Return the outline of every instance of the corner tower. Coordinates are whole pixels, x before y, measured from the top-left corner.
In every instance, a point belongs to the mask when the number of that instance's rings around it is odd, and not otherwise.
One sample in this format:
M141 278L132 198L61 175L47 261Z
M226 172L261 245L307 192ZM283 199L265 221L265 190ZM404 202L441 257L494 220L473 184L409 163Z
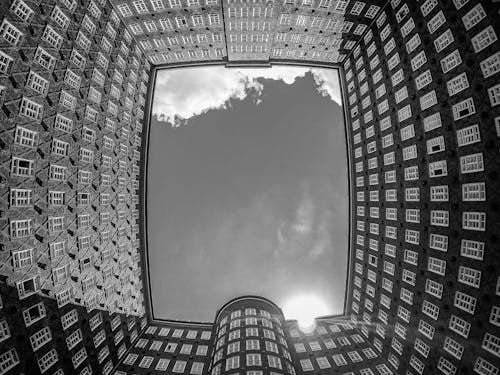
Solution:
M282 324L284 317L280 308L268 299L255 296L243 296L234 299L225 304L216 314L214 331L216 335L215 340L215 348L211 364L211 374L214 375L234 373L234 371L246 370L248 374L273 374L277 371L281 374L295 374L294 368Z

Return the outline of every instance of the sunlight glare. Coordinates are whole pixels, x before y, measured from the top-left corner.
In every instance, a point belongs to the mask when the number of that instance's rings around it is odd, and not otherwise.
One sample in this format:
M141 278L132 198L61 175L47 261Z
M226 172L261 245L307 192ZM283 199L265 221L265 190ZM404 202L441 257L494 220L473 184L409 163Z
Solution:
M301 330L306 331L313 330L315 326L315 318L319 316L323 316L328 314L328 308L321 298L313 295L301 295L299 296L295 296L284 304L283 311L286 319L293 319L298 321L299 327Z

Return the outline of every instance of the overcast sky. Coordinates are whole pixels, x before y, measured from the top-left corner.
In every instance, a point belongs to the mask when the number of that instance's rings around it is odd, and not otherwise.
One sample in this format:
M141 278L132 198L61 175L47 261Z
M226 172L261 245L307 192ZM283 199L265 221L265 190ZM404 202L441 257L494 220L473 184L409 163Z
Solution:
M148 180L148 237L153 310L156 318L202 321L212 321L218 308L229 299L244 294L256 294L269 298L281 306L297 294L312 293L324 299L333 315L343 311L347 253L348 196L344 126L336 71L285 67L259 70L211 67L163 71L158 74L153 111L159 118L152 121L151 128Z

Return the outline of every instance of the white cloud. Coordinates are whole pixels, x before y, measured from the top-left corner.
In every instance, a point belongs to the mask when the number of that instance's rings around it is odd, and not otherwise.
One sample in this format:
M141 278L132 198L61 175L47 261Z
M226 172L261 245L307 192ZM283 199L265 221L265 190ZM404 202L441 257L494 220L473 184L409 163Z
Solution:
M329 231L331 223L332 214L330 210L324 207L317 206L314 202L312 198L309 186L305 184L302 191L302 195L297 204L293 217L281 222L276 232L277 245L273 252L274 257L280 259L285 256L300 257L306 257L312 260L315 260L324 254L331 253L332 245L332 240Z
M332 100L336 102L340 105L342 105L342 101L340 91L340 86L338 76L338 71L331 69L311 69L315 81L318 86L318 91L324 96L329 96Z
M259 79L280 80L287 84L293 84L297 78L305 76L307 72L312 72L318 91L324 96L328 96L334 101L341 105L340 92L337 70L326 69L295 67L280 67L253 69L240 69L220 67L209 67L185 68L173 70L166 70L158 72L153 107L153 113L162 120L170 123L174 126L178 126L190 118L205 113L210 110L226 108L230 104L230 100L243 100L249 95L253 96L257 105L261 103L261 96L264 86Z
M299 234L304 235L309 235L313 227L313 221L315 213L315 208L310 198L308 193L306 193L296 211L294 223L291 226L294 231Z

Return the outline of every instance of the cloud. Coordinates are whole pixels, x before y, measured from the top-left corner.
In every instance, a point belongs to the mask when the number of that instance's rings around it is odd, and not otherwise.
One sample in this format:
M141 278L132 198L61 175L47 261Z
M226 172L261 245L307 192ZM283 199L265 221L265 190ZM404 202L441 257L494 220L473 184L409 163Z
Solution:
M304 197L297 209L296 212L295 220L291 227L297 233L304 235L309 235L312 231L315 208L308 194L304 196Z
M314 260L326 253L331 253L332 249L332 241L329 229L331 224L332 214L330 210L325 207L321 207L316 204L312 198L309 187L306 183L302 190L302 194L292 217L281 222L276 232L277 245L273 254L275 258L280 258L288 256L307 258Z
M328 96L334 101L340 105L342 105L342 100L340 92L340 87L338 75L338 71L331 69L311 69L313 76L318 87L318 91L324 96Z
M265 86L260 80L264 79L281 81L289 85L293 84L297 78L304 77L309 71L312 75L322 96L328 96L334 101L341 105L340 91L337 71L332 69L326 69L295 67L252 68L230 69L219 66L217 67L208 67L186 68L160 71L157 76L153 108L153 114L163 121L168 122L174 126L180 126L192 117L202 114L215 109L223 109L229 107L231 100L243 100L249 95L254 98L257 106L262 102L261 95Z

